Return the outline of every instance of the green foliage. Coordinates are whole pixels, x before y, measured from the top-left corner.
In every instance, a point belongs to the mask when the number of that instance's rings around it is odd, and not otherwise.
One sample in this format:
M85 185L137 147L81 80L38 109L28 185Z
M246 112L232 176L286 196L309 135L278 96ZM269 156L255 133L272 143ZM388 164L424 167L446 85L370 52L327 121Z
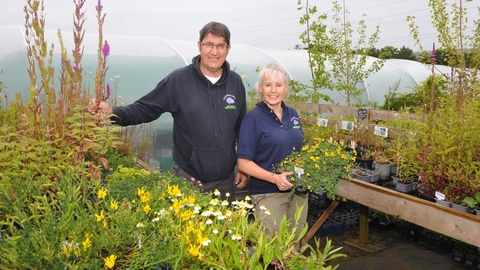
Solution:
M416 61L418 60L412 49L403 46L399 49L392 46L386 46L380 49L373 48L369 50L368 55L382 59L403 59Z
M418 146L421 153L420 158L420 171L425 191L433 195L435 191L442 191L446 196L447 200L460 204L467 194L472 194L480 190L479 178L480 153L476 150L480 147L479 142L480 138L477 131L479 127L478 124L479 106L478 101L472 102L465 102L461 108L458 108L455 101L448 97L441 100L439 106L434 113L429 114L427 119L425 129L417 135Z
M174 269L205 269L211 267L215 269L261 269L273 263L292 269L298 265L309 265L308 269L322 269L328 259L336 254L329 252L324 255L312 251L312 256L306 257L294 252L294 246L305 234L308 228L304 227L299 237L295 238L296 225L292 232L289 228L289 222L298 223L300 210L293 221L283 220L276 236L268 238L257 221L251 222L248 216L251 206L248 201L237 201L230 206L211 194L205 194L183 179L170 174L140 169L121 167L108 177L106 186L79 176L75 171L70 171L50 186L45 186L45 177L32 176L27 179L1 177L0 208L2 212L0 225L3 229L0 240L0 260L6 269L66 269L104 268L106 257L115 256L114 264L117 269L146 269L169 266ZM313 248L306 244L304 250Z
M480 163L480 156L477 150L479 141L478 130L479 105L477 97L480 89L478 78L478 69L480 30L479 21L474 21L474 29L471 36L466 33L468 21L466 4L473 1L468 0L454 3L449 7L445 0L430 0L429 4L433 27L439 32L438 38L440 45L437 51L434 43L430 54L424 49L419 38L419 30L412 15L407 18L413 37L424 53L421 60L431 64L432 75L427 83L423 85L419 95L424 103L426 115L426 127L416 136L420 152L419 159L422 183L425 193L432 195L437 191L443 192L448 200L461 205L463 198L480 191L478 167ZM435 66L438 61L452 67L452 74L437 74Z
M412 92L404 93L398 93L398 88L399 80L393 87L389 87L389 91L385 96L385 102L381 109L399 111L426 113L429 111L429 106L432 95L432 82L433 84L433 100L438 101L438 100L446 97L449 93L449 81L442 77L435 77L430 76L426 80L414 87Z
M308 45L309 61L313 76L312 81L315 92L319 89L329 89L340 93L345 99L346 103L350 106L354 100L358 100L366 90L359 87L370 75L380 70L384 63L381 59L374 60L372 63L367 63L368 53L379 39L379 27L377 26L375 31L371 36L367 38L366 33L367 28L363 17L359 22L356 33L358 38L355 42L353 38L354 31L350 22L342 20L349 11L344 7L341 7L337 1L333 2L332 17L335 27L328 29L324 22L328 18L327 14L320 14L317 19L313 19L317 12L316 6L306 8L306 12L300 20L300 25L307 25L307 29L302 33L300 37L303 43ZM332 67L327 73L325 63L329 62ZM299 9L303 9L301 1L298 1Z
M417 134L426 130L426 125L418 119L410 119L404 111L398 118L390 123L390 125L395 131L395 136L390 142L387 151L397 169L396 176L400 178L400 182L408 181L407 179L421 170L420 166L419 157L422 154L417 143Z
M473 197L467 196L469 197L464 198L463 202L467 204L470 208L474 208L478 206L480 203L480 192L477 192Z

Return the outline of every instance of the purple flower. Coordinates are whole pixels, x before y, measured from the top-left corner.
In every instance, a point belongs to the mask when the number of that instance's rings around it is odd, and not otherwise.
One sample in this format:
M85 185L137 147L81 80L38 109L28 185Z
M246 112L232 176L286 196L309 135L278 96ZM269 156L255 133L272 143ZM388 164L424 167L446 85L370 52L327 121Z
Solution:
M104 56L108 56L110 53L110 47L107 41L106 39L104 45L102 49L102 53Z
M104 93L103 100L105 100L109 98L111 94L111 89L109 84L107 84L106 87L106 92Z
M97 10L101 11L103 8L103 6L100 2L100 0L98 4L96 7Z

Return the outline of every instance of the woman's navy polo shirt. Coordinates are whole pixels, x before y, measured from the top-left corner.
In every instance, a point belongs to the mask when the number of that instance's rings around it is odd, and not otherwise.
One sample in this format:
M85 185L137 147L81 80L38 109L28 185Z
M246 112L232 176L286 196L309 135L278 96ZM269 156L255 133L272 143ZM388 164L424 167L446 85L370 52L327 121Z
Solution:
M273 111L263 102L259 102L255 108L248 112L243 121L240 130L237 149L237 157L253 161L262 168L268 171L274 171L278 164L293 151L300 151L303 141L303 133L299 116L297 112L293 108L287 107L282 101L283 114L281 122ZM276 185L266 181L251 177L249 185L250 195L278 192L280 192Z

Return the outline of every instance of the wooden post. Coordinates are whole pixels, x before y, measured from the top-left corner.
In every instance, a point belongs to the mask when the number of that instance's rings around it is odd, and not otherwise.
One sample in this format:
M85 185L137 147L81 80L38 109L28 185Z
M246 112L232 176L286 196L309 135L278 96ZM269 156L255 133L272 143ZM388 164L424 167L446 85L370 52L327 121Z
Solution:
M359 230L359 243L363 245L367 245L369 240L369 207L362 205L360 205L360 211Z

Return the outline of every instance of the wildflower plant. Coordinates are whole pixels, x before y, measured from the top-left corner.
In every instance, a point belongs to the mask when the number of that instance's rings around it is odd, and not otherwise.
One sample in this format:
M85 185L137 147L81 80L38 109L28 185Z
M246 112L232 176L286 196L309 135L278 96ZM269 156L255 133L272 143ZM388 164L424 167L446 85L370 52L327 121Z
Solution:
M13 181L2 181L0 206L10 210L0 223L3 229L0 238L0 260L6 269L82 269L87 268L102 269L264 269L270 265L281 265L287 269L294 269L299 265L308 265L308 269L322 269L328 259L337 254L320 252L309 245L304 246L302 252L309 249L310 256L306 257L294 252L294 245L305 235L307 228L294 227L293 231L289 231L289 221L284 219L275 237L267 237L258 221L249 218L253 207L249 198L230 203L226 200L220 200L220 192L205 193L195 187L188 181L170 174L131 168L123 168L110 176L106 185L97 184L85 178L77 179L76 173L68 173L57 182L56 200L51 201L52 191L43 192L42 181L23 181L19 186L12 186ZM134 188L119 190L126 178ZM298 239L295 235L297 229L303 231ZM4 200L9 196L17 199ZM28 205L27 211L23 205Z
M347 178L353 172L353 164L355 157L352 153L346 150L344 145L340 142L327 140L327 139L315 137L304 144L300 150L293 149L292 153L278 164L276 170L279 172L293 172L290 179L294 185L292 192L298 191L307 192L312 192L321 193L323 190L329 198L336 199L335 191L335 187L339 180L343 178Z

